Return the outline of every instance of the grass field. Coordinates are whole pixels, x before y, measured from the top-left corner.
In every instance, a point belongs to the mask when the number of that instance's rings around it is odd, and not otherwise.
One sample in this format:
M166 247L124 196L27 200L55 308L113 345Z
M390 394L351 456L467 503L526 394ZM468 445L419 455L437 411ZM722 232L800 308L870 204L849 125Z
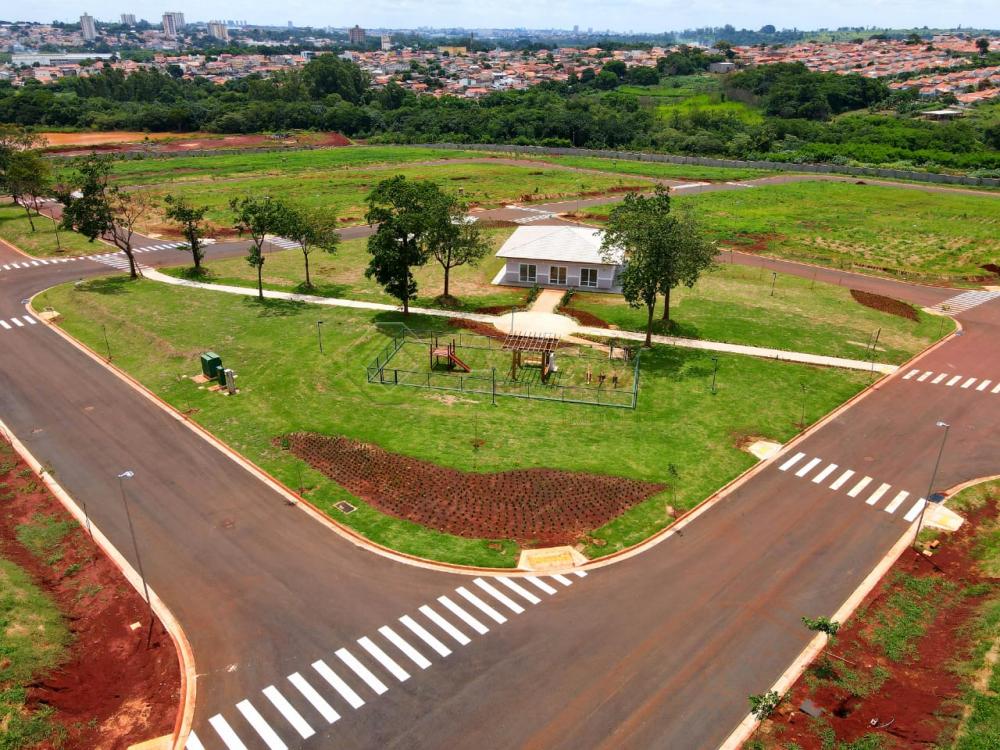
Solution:
M680 286L671 295L671 326L668 330L659 319L654 325L655 332L692 338L743 344L866 360L867 344L880 328L876 361L900 363L955 327L950 319L919 312L917 322L862 306L852 298L848 289L788 275L780 275L775 279L764 269L720 263L715 270L704 274L692 289ZM646 310L629 307L619 295L578 293L573 296L571 307L588 311L614 325L627 330L646 330ZM656 316L662 315L662 300Z
M753 245L765 254L848 269L854 263L890 268L915 279L947 279L953 276L982 275L981 264L1000 263L1000 200L996 196L949 193L930 193L912 189L843 183L807 182L761 186L741 190L675 197L677 207L691 206L713 237L738 249L743 245ZM595 207L587 211L592 217L606 215L611 207Z
M668 121L675 116L689 116L697 112L733 115L747 122L763 122L763 117L758 109L737 101L727 100L720 88L719 77L711 74L698 74L687 76L677 76L665 78L658 86L638 86L628 85L619 87L618 91L638 96L641 102L653 108L658 116Z
M114 278L49 290L36 303L60 311L66 330L90 344L103 346L102 326L106 325L115 362L234 447L293 487L308 486L307 497L323 510L377 542L413 554L458 563L512 567L516 561L509 543L496 550L485 542L449 536L381 515L270 443L273 437L295 430L332 434L375 443L388 450L460 469L484 471L538 467L594 472L672 483L674 488L637 506L593 535L605 543L587 548L590 555L605 554L644 539L668 523L664 504L689 509L755 462L736 445L745 435L761 435L783 442L795 435L805 393L806 422L814 421L860 390L868 375L725 355L719 356L718 394L710 394L711 354L660 347L643 354L639 407L634 411L502 398L494 408L483 398L366 384L364 367L389 340L373 324L401 319L399 315L326 308L276 301L260 303L252 299ZM214 349L240 376L241 395L227 399L200 389L184 376L198 373L197 354ZM348 498L360 509L342 517L332 503ZM317 350L316 319L324 319L324 354ZM437 323L412 316L407 322L412 328L428 328ZM667 474L670 463L677 467L677 479ZM683 424L684 430L663 428Z
M545 156L537 158L546 162L572 167L605 171L616 174L633 175L665 179L715 180L721 181L751 179L772 175L771 171L746 168L710 167L697 165L675 164L656 162L647 162L580 156Z
M7 203L0 205L0 237L27 253L38 257L67 256L107 252L110 248L102 242L90 243L86 238L75 232L60 231L57 239L52 220L46 217L34 217L36 231L32 232L31 227L22 207Z

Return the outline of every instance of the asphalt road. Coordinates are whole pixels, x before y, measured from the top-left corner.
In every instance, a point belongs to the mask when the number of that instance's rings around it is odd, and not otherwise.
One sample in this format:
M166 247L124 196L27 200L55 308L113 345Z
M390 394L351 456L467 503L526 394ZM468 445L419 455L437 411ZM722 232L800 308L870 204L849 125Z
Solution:
M182 623L196 655L198 699L192 748L287 747L415 748L554 747L712 748L746 715L746 695L765 691L809 640L799 617L833 613L910 525L903 517L925 493L940 439L939 419L953 425L936 489L1000 471L1000 395L990 391L1000 380L1000 301L961 313L966 332L889 380L795 448L804 455L784 472L779 459L679 534L636 557L579 577L479 584L472 577L413 568L355 546L315 521L41 324L26 323L22 300L50 285L114 270L91 260L0 270L0 321L23 321L0 330L0 415L129 559L133 559L115 476L127 467L137 474L126 486L149 583ZM888 281L895 296L926 304L927 289ZM176 249L141 254L149 265L179 262ZM240 243L212 246L217 256L243 253ZM356 695L325 680L328 668ZM0 265L23 261L0 247ZM872 479L855 498L847 493L865 476ZM432 640L427 640L398 619L406 616ZM884 510L903 492L908 493L892 514ZM357 674L348 663L352 654L367 671ZM846 470L854 472L837 490L830 488ZM489 607L483 610L456 587ZM871 506L865 501L888 484ZM842 274L855 286L865 280Z

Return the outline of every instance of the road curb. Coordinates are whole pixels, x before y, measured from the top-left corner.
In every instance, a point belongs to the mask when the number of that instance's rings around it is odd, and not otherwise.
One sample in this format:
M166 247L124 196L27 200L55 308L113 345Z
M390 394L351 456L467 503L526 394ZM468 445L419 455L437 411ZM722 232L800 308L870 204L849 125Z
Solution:
M179 622L152 588L148 588L150 606L163 625L173 641L178 655L181 679L181 697L170 746L175 750L183 750L186 739L192 727L196 695L196 671L193 651ZM141 597L144 590L141 578L138 573L96 525L84 513L73 498L41 464L0 418L0 432L75 520L82 526L88 529L93 540L115 565Z

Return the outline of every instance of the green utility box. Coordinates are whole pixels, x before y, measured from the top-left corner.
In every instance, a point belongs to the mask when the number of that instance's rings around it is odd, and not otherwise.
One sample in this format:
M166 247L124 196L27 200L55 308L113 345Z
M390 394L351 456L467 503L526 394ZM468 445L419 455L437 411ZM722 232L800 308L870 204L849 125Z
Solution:
M201 355L201 360L202 374L209 379L216 379L222 368L222 361L220 356L214 352L206 352Z

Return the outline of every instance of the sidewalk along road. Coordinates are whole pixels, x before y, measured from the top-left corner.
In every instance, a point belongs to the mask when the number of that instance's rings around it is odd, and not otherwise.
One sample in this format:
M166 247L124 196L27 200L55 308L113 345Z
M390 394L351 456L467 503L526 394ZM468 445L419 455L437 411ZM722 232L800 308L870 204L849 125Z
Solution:
M37 458L46 463L132 563L131 547L115 476L126 468L136 473L126 485L146 575L189 635L199 676L192 748L318 747L713 747L724 739L746 714L746 695L766 691L809 640L800 616L833 613L912 523L926 489L940 438L939 419L953 425L937 484L942 487L999 471L1000 394L980 383L1000 380L1000 301L986 301L960 313L966 332L913 363L784 453L684 530L637 556L578 575L513 580L424 570L392 561L347 542L297 508L43 324L26 322L23 300L42 288L75 278L76 270L62 264L0 274L0 319L22 318L22 325L0 331L0 415ZM95 274L110 269L88 261Z

